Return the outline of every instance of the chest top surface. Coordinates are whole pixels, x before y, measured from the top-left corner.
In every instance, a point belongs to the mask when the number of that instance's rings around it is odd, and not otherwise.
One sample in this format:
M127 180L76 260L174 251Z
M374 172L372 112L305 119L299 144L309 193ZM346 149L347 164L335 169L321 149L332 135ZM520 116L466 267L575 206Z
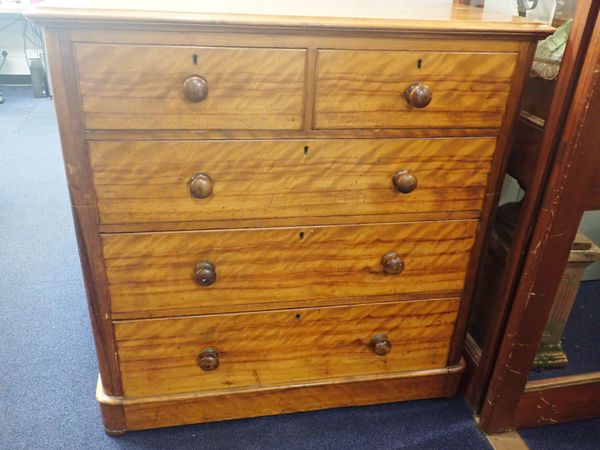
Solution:
M48 0L28 11L25 15L43 22L119 22L222 25L318 28L343 28L372 30L450 32L455 31L488 34L508 34L530 38L549 34L553 29L544 23L530 21L522 18L488 11L483 9L454 4L452 0L422 0L418 1L400 0L290 0L286 1L266 0L255 0L251 2L244 0L172 0L168 2L153 0Z

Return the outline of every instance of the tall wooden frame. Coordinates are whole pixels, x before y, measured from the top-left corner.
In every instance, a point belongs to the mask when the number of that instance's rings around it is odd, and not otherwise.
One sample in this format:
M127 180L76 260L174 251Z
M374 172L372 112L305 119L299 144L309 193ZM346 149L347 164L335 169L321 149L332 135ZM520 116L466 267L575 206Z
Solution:
M476 376L471 376L471 399L477 398L477 392L486 392L480 411L480 426L486 433L495 433L511 429L585 418L600 415L600 374L596 373L560 379L526 382L555 297L582 214L587 209L600 209L600 198L596 173L600 167L600 148L597 138L597 121L600 116L600 22L598 15L599 2L581 2L573 30L573 39L578 39L579 46L575 50L573 42L565 56L575 63L575 67L567 65L569 75L560 79L555 95L555 104L566 99L559 97L574 87L573 93L561 108L553 109L542 145L536 173L543 177L544 168L539 166L556 151L525 259L510 308L507 300L505 307L510 310L495 362L491 364L492 356L486 355L486 362L492 367L489 388L478 391L473 383L482 372L474 372ZM530 206L524 210L533 218L538 209ZM576 68L577 57L582 58L581 71ZM573 70L580 72L577 77Z

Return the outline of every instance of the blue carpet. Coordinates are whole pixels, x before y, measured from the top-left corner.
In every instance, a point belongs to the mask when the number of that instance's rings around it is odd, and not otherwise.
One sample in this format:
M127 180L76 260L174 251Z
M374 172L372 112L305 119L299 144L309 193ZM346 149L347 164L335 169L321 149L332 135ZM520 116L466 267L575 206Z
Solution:
M175 448L214 449L417 449L488 449L487 439L479 432L468 408L462 399L420 401L294 414L130 433L118 438L108 438L102 430L99 410L94 398L97 369L87 311L52 101L48 99L34 99L29 88L4 88L5 102L0 108L0 314L0 449L152 449Z
M547 369L539 371L532 371L528 378L532 380L549 378L600 371L600 348L600 280L582 282L580 287L570 316L568 320L563 339L563 348L567 355L569 362L565 368L557 369Z
M569 450L573 449L582 450L596 450L600 449L600 418L587 420L520 430L519 433L531 450Z

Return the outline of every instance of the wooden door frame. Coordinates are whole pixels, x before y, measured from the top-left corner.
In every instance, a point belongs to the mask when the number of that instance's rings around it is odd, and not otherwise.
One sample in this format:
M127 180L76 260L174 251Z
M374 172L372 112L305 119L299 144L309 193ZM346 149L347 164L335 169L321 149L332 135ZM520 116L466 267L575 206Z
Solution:
M594 178L600 165L600 151L597 121L600 116L600 19L597 14L600 2L591 0L588 4L594 14L578 25L577 33L590 26L590 39L582 66L561 132L548 128L548 134L555 134L560 137L539 212L521 273L486 394L480 412L480 427L487 433L496 433L526 426L533 426L600 415L600 399L593 397L600 392L600 381L597 373L587 380L585 375L572 380L559 380L539 382L527 382L540 341L553 304L583 212L591 206L600 206L597 198L589 198Z
M544 133L535 164L530 175L528 188L525 193L516 231L513 237L501 282L497 291L493 295L500 297L498 309L494 311L494 317L488 328L482 346L472 336L467 335L465 354L468 365L467 375L463 384L467 401L476 412L480 411L492 375L509 317L515 292L518 284L542 199L548 174L561 138L575 89L577 85L599 8L598 0L579 0L567 46L563 57L560 74L555 87L549 115L545 122ZM519 148L512 151L518 152Z

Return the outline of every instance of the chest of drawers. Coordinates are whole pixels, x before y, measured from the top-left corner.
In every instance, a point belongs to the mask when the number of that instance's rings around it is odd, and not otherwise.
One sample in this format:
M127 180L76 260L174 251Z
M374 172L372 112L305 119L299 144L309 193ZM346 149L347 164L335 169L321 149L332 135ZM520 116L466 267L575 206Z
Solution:
M97 392L107 432L115 434L130 430L306 410L455 395L464 365L461 352L479 256L496 203L512 127L535 42L550 31L546 26L449 4L411 9L409 1L368 2L291 2L189 1L178 0L140 9L135 2L46 2L29 14L44 26L65 161L100 369Z

